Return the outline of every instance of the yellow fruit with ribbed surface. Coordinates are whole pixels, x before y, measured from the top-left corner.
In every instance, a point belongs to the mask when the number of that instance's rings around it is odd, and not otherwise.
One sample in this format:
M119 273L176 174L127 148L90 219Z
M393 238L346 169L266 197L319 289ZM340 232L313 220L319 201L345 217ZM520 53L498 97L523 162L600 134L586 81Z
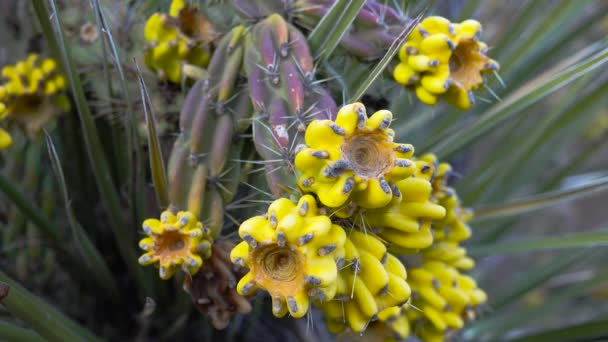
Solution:
M363 103L353 103L340 108L336 120L316 120L310 123L305 134L306 146L296 154L295 165L300 175L298 185L304 192L315 193L324 205L333 208L340 208L352 202L363 208L382 208L393 200L399 200L399 193L394 184L411 176L414 171L414 164L408 159L413 155L414 149L410 144L401 144L393 142L394 132L389 127L392 120L392 113L386 110L378 111L368 118Z
M173 0L169 14L161 13L155 13L147 20L143 34L148 45L144 59L149 68L157 72L160 78L175 83L180 83L182 79L182 67L185 63L206 68L210 60L211 50L211 44L215 36L214 31L208 19L199 12L197 8L189 5L182 0Z
M299 318L307 313L312 299L327 301L334 299L338 285L338 262L344 258L346 234L341 227L332 223L329 217L319 214L316 202L312 195L304 195L297 204L285 198L275 200L269 207L266 215L253 217L240 224L239 235L244 241L237 245L231 252L231 260L235 263L248 268L249 272L238 283L237 290L240 295L248 295L259 289L267 290L272 299L273 314L280 318L289 312L292 317Z
M394 79L399 83L412 89L422 102L429 105L435 105L441 96L449 103L460 109L468 109L476 102L472 91L484 84L483 73L498 70L499 64L485 55L488 49L486 44L480 40L481 24L474 20L466 20L460 23L451 23L448 19L437 16L430 16L421 21L408 37L406 41L401 47L399 53L399 63L393 73Z
M159 274L162 279L170 279L180 268L190 275L196 274L203 265L203 260L211 256L212 239L209 232L198 220L195 214L185 211L180 211L175 215L169 211L164 211L159 219L148 219L143 222L143 231L147 236L140 241L138 246L147 252L139 258L139 263L144 266L153 264L159 266Z
M335 334L348 329L357 333L365 331L371 322L385 309L402 305L410 298L410 290L407 280L407 274L405 268L399 259L387 252L384 246L377 237L371 234L353 230L347 240L347 247L345 251L345 263L338 275L336 296L333 301L320 303L319 307L325 312L327 324Z

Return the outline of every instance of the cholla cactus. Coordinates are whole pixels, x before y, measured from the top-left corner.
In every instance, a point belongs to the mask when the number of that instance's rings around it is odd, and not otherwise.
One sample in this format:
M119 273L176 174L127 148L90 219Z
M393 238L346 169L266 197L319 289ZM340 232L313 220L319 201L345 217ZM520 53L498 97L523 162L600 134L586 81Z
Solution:
M154 219L146 219L143 224L143 231L148 236L142 239L139 243L140 248L147 252L139 258L140 264L145 265L155 264L159 266L159 274L162 279L170 279L180 267L189 274L196 274L203 264L203 259L211 257L212 240L209 235L209 230L205 229L193 213L181 211L175 215L168 210L161 214L160 220Z
M421 310L407 310L406 314L412 326L413 332L426 341L441 341L449 329L461 329L467 319L474 317L473 309L487 301L487 296L484 291L478 288L476 282L470 277L461 274L454 268L439 261L428 261L423 263L422 267L411 269L409 281L412 287L412 305Z
M334 333L339 333L348 328L357 333L364 332L368 326L382 310L395 306L403 305L410 298L410 288L406 280L407 276L406 270L402 263L393 255L387 252L385 245L373 235L353 230L345 243L345 264L339 272L337 290L335 300L321 303L320 308L325 312L328 328Z
M480 41L481 24L474 20L467 20L460 23L452 23L443 17L428 17L422 21L410 35L400 49L399 54L400 64L394 69L394 77L397 82L413 89L420 100L429 105L435 105L441 95L448 102L460 109L469 109L475 102L473 91L484 83L482 73L498 70L498 63L486 56L487 46L484 42Z
M69 109L69 102L65 95L66 85L66 78L57 70L57 63L53 58L42 59L36 54L30 54L26 60L18 62L14 65L7 65L2 70L2 76L4 80L0 85L0 118L15 122L23 126L29 136L35 136L40 130L45 125L60 112ZM0 149L9 146L12 140L6 131L0 129Z
M395 196L399 197L400 192L396 188L395 183L414 174L414 164L409 159L414 152L413 145L393 143L394 133L389 127L392 120L391 112L384 110L376 112L368 120L364 105L356 103L341 108L335 121L330 120L314 121L307 128L305 137L306 145L296 156L295 165L301 174L298 184L303 191L317 194L324 205L331 207L341 207L351 200L359 206L366 208L378 208L386 206Z
M363 213L363 224L372 228L381 237L389 243L392 251L402 254L411 254L428 247L433 243L433 235L431 227L432 221L442 219L445 215L445 209L429 200L432 188L430 182L422 178L416 177L397 182L396 187L402 195L402 201L394 201L382 208L368 210Z
M329 217L319 214L315 199L309 195L301 197L297 205L285 198L274 201L269 207L266 215L253 217L244 222L239 229L239 234L243 241L232 250L231 257L234 263L247 267L251 270L238 283L237 290L242 295L248 295L259 289L264 289L271 295L273 304L273 314L278 317L283 317L288 311L294 318L300 318L308 312L311 299L326 301L333 299L339 286L337 261L344 257L345 252L344 247L346 235L341 227L332 223Z
M174 83L180 83L182 76L182 67L184 63L205 67L209 63L211 52L211 43L215 38L216 34L208 19L194 7L190 6L183 0L173 0L171 6L169 14L159 13L153 14L148 20L145 27L145 38L149 45L144 59L147 65L158 73L161 79L166 79Z

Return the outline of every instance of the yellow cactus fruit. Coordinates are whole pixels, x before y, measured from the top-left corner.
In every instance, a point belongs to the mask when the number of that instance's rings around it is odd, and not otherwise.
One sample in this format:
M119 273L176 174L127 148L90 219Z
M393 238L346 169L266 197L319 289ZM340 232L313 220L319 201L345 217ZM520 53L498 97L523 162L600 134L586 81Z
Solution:
M414 164L409 159L413 153L413 145L393 143L394 133L389 127L392 120L392 113L386 110L378 111L368 118L363 103L353 103L340 108L335 121L327 120L315 120L306 128L305 139L306 145L296 154L295 165L301 174L298 183L302 191L316 193L321 203L329 207L336 208L348 205L350 201L363 208L379 208L384 206L400 194L395 188L395 182L410 177L414 171Z
M410 269L408 281L412 290L412 308L407 310L407 315L414 332L424 341L442 341L445 333L449 329L461 329L464 325L465 320L473 317L473 310L487 300L485 292L478 288L476 282L471 278L462 274L455 268L439 261L426 261L419 267Z
M376 320L370 323L365 332L361 333L354 332L349 330L344 332L338 336L338 341L358 341L362 342L375 341L393 342L396 341L405 341L410 334L410 325L405 312L408 304L401 306L396 306L387 308L379 312Z
M383 208L365 210L362 215L363 225L371 227L374 232L388 243L392 252L403 254L411 254L428 247L433 243L433 236L431 226L432 221L443 219L446 210L441 206L430 201L432 187L430 182L420 177L412 177L396 183L396 189L401 193L402 201L393 201Z
M198 8L190 6L184 0L174 0L171 5L169 14L161 13L154 13L145 24L144 35L148 45L144 59L149 68L157 72L160 78L179 84L182 78L182 65L186 63L202 67L206 67L209 63L211 51L211 44L216 35L211 24L207 18L199 12Z
M231 259L234 263L248 268L249 272L238 283L237 290L240 295L248 295L259 289L265 289L272 297L273 314L278 317L283 317L288 311L294 318L300 318L308 312L311 299L326 301L333 299L336 293L338 269L337 263L344 257L346 234L341 227L332 223L329 217L319 214L314 196L306 195L301 197L297 205L285 198L275 200L269 207L266 215L253 217L242 223L239 229L239 235L244 240L231 251Z
M211 254L212 241L209 230L204 227L193 213L185 211L180 211L175 215L169 211L164 211L159 219L147 219L142 223L143 231L148 236L139 241L140 248L146 251L139 259L139 263L144 266L154 264L158 266L160 278L165 279L171 278L180 267L186 274L195 275L203 265L203 259L209 258Z
M365 331L370 323L377 318L381 311L388 308L404 304L410 298L410 289L406 280L407 276L405 268L399 259L387 252L382 242L372 234L353 230L345 243L344 264L338 275L336 295L333 301L320 303L319 307L324 311L329 329L334 333L338 333L348 329L357 333Z
M67 82L65 78L58 70L56 61L50 58L42 60L37 54L31 54L23 61L19 61L15 64L3 67L1 73L2 83L0 83L0 119L4 118L21 125L25 128L27 134L34 137L56 114L69 108L69 103L65 93ZM11 141L7 132L3 131L0 135L0 148L9 146Z
M481 24L474 20L466 20L460 23L452 23L443 17L431 16L421 21L408 37L406 41L401 47L399 53L400 62L394 71L393 75L396 81L413 90L422 102L429 105L435 105L441 95L449 103L463 110L469 109L475 102L473 91L481 86L484 82L482 74L488 72L498 70L499 66L497 62L486 56L487 50L487 45L479 40L481 32Z
M455 190L447 185L447 181L452 169L448 163L439 163L435 155L431 154L426 154L415 161L416 167L415 177L430 180L432 185L431 201L443 207L446 213L444 217L434 221L432 226L435 241L461 242L471 237L471 230L467 223L473 216L472 211L463 207Z
M9 133L4 130L5 129L0 128L0 150L2 150L8 147L12 144L12 139Z

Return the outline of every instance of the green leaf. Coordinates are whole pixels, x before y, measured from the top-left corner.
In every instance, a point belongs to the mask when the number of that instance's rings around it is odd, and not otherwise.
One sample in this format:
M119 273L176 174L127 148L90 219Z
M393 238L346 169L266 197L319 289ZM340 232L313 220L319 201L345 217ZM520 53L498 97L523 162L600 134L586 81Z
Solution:
M558 292L552 295L550 300L546 301L539 305L528 308L521 308L514 314L510 311L505 311L495 314L490 318L477 322L463 333L466 340L475 341L482 339L485 340L504 340L504 335L511 331L516 327L520 328L533 324L539 319L544 319L548 316L562 311L569 302L578 297L586 294L594 288L608 281L608 272L599 272L593 278L573 284Z
M123 259L140 288L147 294L152 294L151 282L146 281L143 270L139 265L133 247L134 237L133 230L129 230L123 214L124 210L121 206L119 196L111 178L110 170L101 143L82 85L75 66L72 60L70 50L65 40L62 26L57 14L55 0L50 0L51 10L46 9L43 0L34 0L33 3L37 17L43 28L51 27L54 29L44 32L50 45L56 45L55 50L59 52L58 59L64 71L74 97L81 124L84 141L91 164L99 192L104 206L107 211L113 233Z
M539 195L502 204L485 207L476 208L474 222L478 222L484 220L512 216L544 208L566 201L574 200L574 199L589 195L596 192L608 189L608 177L604 177L581 184L579 184L570 188L558 191Z
M499 291L491 296L490 300L493 310L498 312L509 305L516 303L519 298L521 298L530 291L539 287L555 276L566 271L575 264L591 254L591 250L584 250L571 253L563 253L552 259L548 262L544 262L540 264L536 264L519 273L509 282L507 286L503 286L505 290ZM491 277L491 275L486 276Z
M580 233L528 240L524 240L510 243L502 243L496 244L471 246L467 249L470 255L475 256L530 252L568 248L588 248L600 246L608 246L608 230Z
M113 275L105 261L86 232L79 223L73 211L61 163L51 138L46 131L44 131L48 152L63 195L69 225L70 225L77 248L81 257L80 260L88 266L88 271L96 280L111 298L118 299L120 294Z
M608 61L608 48L605 48L606 42L596 44L602 49L588 57L585 56L589 50L595 50L598 46L593 46L573 57L566 69L561 64L525 84L492 108L472 124L455 132L451 129L439 136L427 150L433 151L440 159L444 159L468 145L480 136L504 121L517 115L522 111L546 96L576 79L597 69Z
M48 237L52 240L55 245L62 251L68 250L63 245L63 241L57 228L42 214L42 210L34 206L29 199L25 197L23 191L15 187L14 183L7 179L4 175L0 173L0 191L6 195L10 201L10 203L14 205Z
M126 193L130 193L135 207L136 219L143 219L145 185L140 174L139 166L142 164L141 159L142 152L141 147L138 141L136 127L136 121L127 83L117 49L112 35L110 26L100 5L98 0L92 0L93 6L101 26L103 35L110 46L116 69L120 80L121 92L125 99L127 107L126 115L123 124L126 140L126 146L128 165L125 166L129 179L127 182L128 188ZM133 162L135 162L136 172L133 172ZM133 150L135 158L132 157Z
M608 319L607 315L603 315L603 318L599 320L595 320L553 329L545 330L508 340L510 342L543 342L566 341L599 341L608 338Z
M323 17L309 35L308 38L309 44L315 59L324 60L331 55L340 42L342 38L346 33L362 7L365 3L365 0L343 0L341 1L335 1L333 5L330 9Z
M0 280L10 286L10 290L8 296L2 300L2 305L13 315L26 323L39 334L46 339L50 341L101 341L99 339L77 323L68 318L48 304L24 288L8 276L4 272L0 271Z
M153 109L153 104L150 98L144 81L142 77L140 68L136 61L135 61L141 92L141 96L146 120L146 124L148 131L148 139L150 166L153 182L159 205L160 205L161 209L165 209L169 206L168 185L166 170L161 148L156 129L155 117Z
M39 335L33 331L29 329L23 328L5 321L0 320L0 340L7 341L37 342L44 342L45 340Z

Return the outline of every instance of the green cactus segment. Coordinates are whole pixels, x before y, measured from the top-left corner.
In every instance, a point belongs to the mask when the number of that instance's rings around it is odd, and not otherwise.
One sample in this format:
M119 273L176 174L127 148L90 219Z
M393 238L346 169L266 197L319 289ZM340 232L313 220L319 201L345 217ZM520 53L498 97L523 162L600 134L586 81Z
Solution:
M306 39L297 29L289 24L277 13L254 25L246 40L245 66L249 84L249 93L255 110L253 124L253 138L257 151L266 162L268 186L274 196L286 195L286 189L295 186L295 182L293 162L296 148L303 140L305 128L313 119L333 119L337 111L336 105L329 93L324 89L317 85L314 79L313 60L308 47Z
M243 26L238 26L221 39L210 62L208 73L208 78L197 81L188 93L180 114L180 134L175 143L169 160L169 195L172 211L187 210L197 215L211 231L216 236L222 228L225 204L232 201L239 179L233 175L241 169L238 160L241 153L243 144L239 136L249 125L252 108L247 92L243 90L243 80L240 76L242 69L244 52L243 35L245 31Z

